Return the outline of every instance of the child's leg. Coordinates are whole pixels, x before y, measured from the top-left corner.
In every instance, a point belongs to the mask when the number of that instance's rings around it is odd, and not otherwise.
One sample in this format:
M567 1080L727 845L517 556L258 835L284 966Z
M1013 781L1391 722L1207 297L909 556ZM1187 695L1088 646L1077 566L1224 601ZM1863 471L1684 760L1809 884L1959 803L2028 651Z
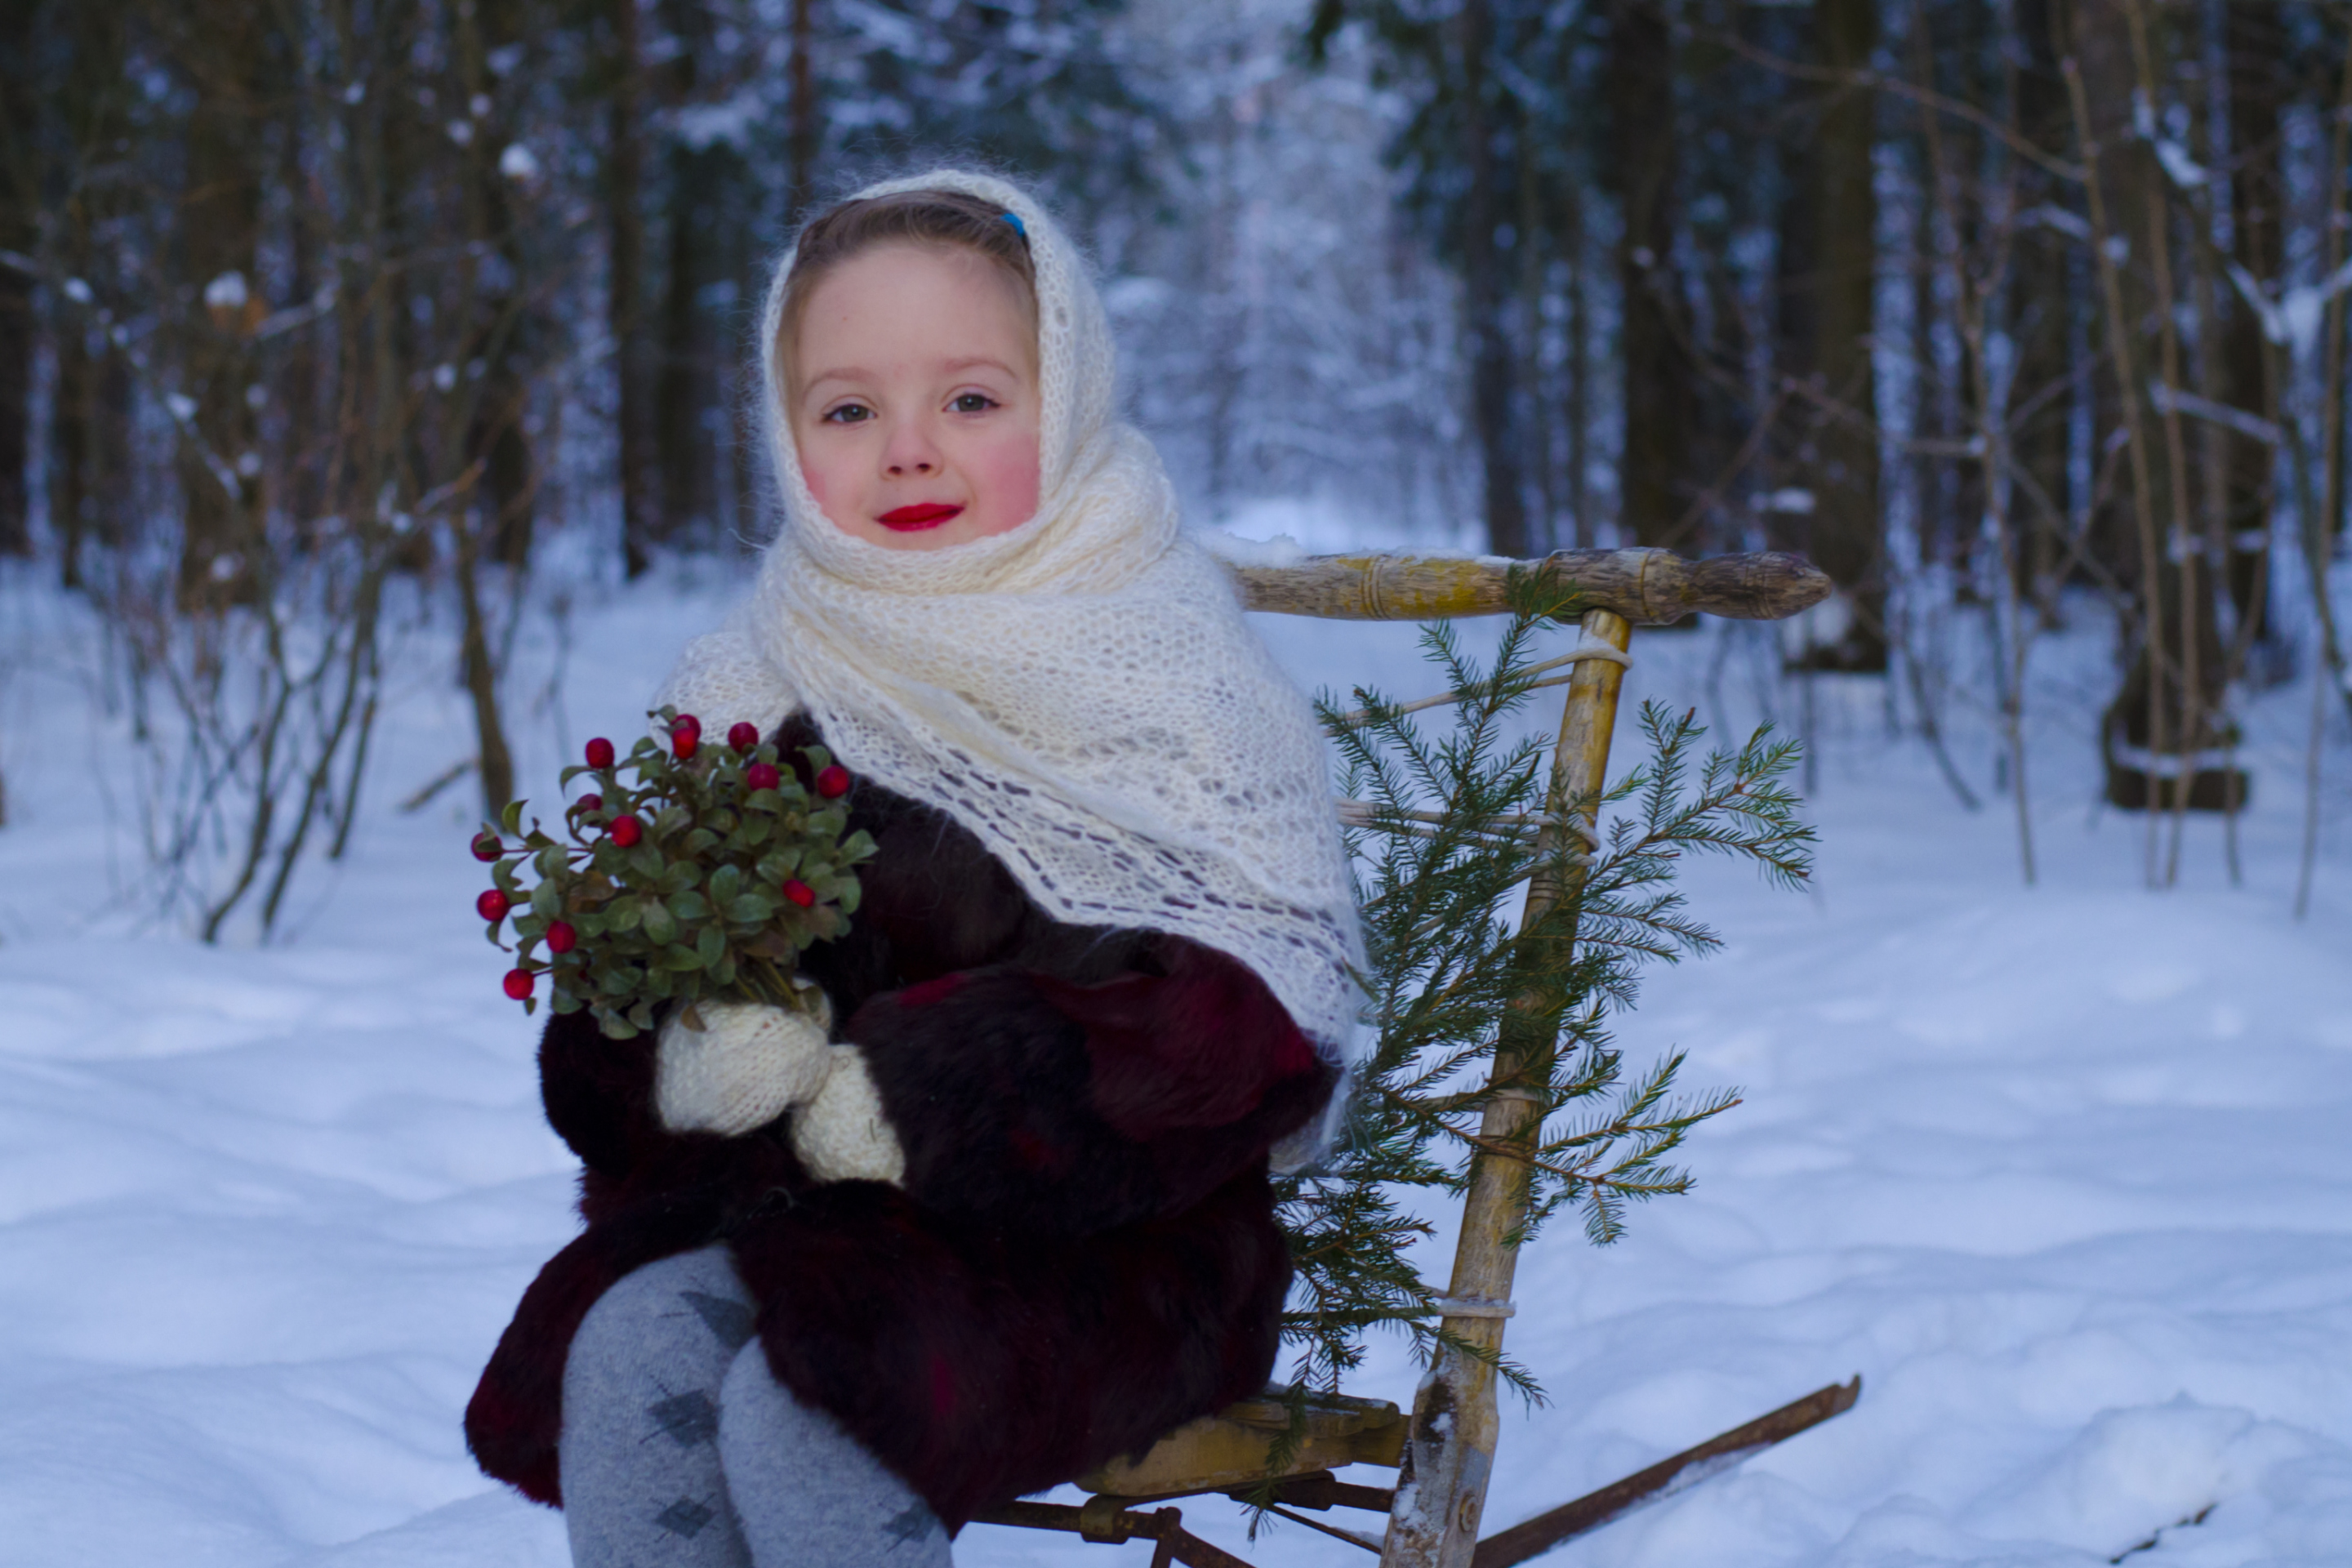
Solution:
M947 1533L925 1503L824 1412L801 1404L773 1378L760 1345L753 1342L740 1353L727 1375L721 1397L719 1449L755 1568L950 1568Z
M606 1291L587 1314L571 1347L565 1368L559 1458L566 1522L575 1568L748 1568L751 1561L728 1495L717 1444L721 1383L737 1354L753 1337L754 1309L723 1246L711 1246L636 1269Z

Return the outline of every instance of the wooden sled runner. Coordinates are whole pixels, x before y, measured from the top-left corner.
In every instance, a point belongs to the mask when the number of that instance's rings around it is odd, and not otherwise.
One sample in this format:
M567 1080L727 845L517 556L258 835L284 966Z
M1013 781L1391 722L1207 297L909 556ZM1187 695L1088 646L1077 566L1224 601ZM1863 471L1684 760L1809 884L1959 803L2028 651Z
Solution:
M1293 1421L1286 1391L1277 1389L1174 1431L1148 1452L1078 1480L1093 1497L1082 1506L1017 1501L974 1522L1070 1531L1097 1543L1153 1540L1152 1568L1249 1568L1248 1564L1184 1530L1180 1510L1142 1506L1203 1494L1263 1500L1271 1479L1274 1513L1379 1554L1382 1568L1512 1568L1663 1493L1690 1484L1848 1409L1859 1396L1860 1380L1827 1386L1622 1480L1483 1539L1478 1534L1499 1426L1495 1370L1488 1361L1442 1350L1410 1414L1391 1403L1323 1394L1308 1398L1306 1430L1277 1471L1269 1463ZM1695 611L1743 619L1784 619L1822 600L1832 588L1827 577L1793 554L1742 554L1694 562L1657 550L1560 552L1539 562L1364 554L1232 568L1249 609L1333 618L1423 620L1504 612L1511 568L1544 569L1581 609L1580 657L1570 683L1549 782L1553 822L1570 821L1570 803L1598 798L1605 775L1633 626L1667 624ZM1438 1303L1447 1334L1493 1352L1501 1347L1517 1255L1507 1240L1527 1218L1526 1187L1504 1161L1482 1156L1473 1167L1449 1288ZM1486 1100L1480 1142L1507 1144L1521 1138L1537 1111L1523 1089L1503 1088ZM1398 1469L1394 1489L1340 1482L1332 1471L1354 1463ZM1377 1533L1311 1517L1336 1508L1385 1516ZM1528 921L1555 907L1565 889L1529 885ZM1488 1085L1497 1087L1513 1066L1498 1054Z

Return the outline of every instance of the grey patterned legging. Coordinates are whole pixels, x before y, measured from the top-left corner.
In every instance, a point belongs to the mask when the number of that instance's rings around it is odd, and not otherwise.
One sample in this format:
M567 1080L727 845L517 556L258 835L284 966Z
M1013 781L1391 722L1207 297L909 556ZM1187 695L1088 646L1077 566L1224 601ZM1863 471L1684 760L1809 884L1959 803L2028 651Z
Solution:
M754 1308L723 1246L712 1246L641 1268L614 1285L591 1309L573 1341L565 1368L559 1455L567 1527L577 1568L949 1568L946 1533L924 1502L824 1412L801 1405L773 1379L753 1332Z

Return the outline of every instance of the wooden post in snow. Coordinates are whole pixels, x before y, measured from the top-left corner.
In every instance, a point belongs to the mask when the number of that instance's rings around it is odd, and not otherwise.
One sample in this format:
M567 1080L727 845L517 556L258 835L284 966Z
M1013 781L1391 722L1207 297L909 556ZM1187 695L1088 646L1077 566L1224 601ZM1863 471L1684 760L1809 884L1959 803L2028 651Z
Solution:
M1470 1568L1489 1483L1498 1429L1496 1373L1489 1361L1442 1347L1418 1394L1381 1561L1382 1568ZM1443 1323L1444 1332L1491 1353L1500 1351L1517 1258L1514 1237L1525 1224L1530 1205L1530 1167L1524 1162L1483 1152L1475 1156ZM1563 848L1566 833L1595 844L1593 804L1603 785L1624 667L1603 659L1578 663L1569 687L1551 779L1544 848L1546 861ZM1480 1130L1482 1142L1508 1148L1533 1141L1542 1116L1542 1098L1527 1084L1549 1079L1553 1042L1513 1041L1507 1030L1494 1057ZM1571 866L1565 884L1542 869L1530 883L1521 926L1525 931L1573 895L1582 869ZM1632 630L1628 618L1609 609L1592 609L1580 620L1584 638L1626 651ZM1514 1008L1541 1005L1532 996L1513 1001Z

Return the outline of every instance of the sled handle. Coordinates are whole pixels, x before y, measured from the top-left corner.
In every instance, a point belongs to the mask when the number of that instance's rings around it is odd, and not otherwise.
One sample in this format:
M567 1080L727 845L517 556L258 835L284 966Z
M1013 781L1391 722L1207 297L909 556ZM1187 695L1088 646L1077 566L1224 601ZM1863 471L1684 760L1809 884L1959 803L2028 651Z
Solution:
M1360 553L1317 556L1285 564L1229 564L1247 609L1342 619L1419 620L1502 613L1508 609L1507 585L1511 569L1548 570L1575 595L1574 611L1606 610L1635 625L1668 624L1694 611L1738 619L1777 620L1793 616L1827 597L1833 586L1828 576L1799 555L1782 552L1743 553L1692 562L1663 549L1565 550L1534 561L1405 554Z

